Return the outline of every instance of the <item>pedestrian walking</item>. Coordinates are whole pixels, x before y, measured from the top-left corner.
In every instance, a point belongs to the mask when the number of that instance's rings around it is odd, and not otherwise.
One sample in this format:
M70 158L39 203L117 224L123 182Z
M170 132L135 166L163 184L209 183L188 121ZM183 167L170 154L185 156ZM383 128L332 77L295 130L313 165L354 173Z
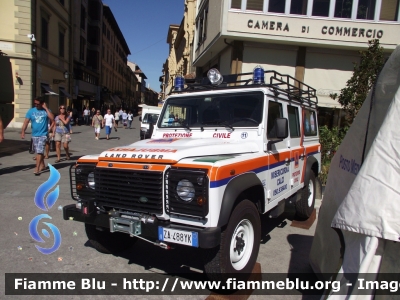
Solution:
M63 143L63 146L66 153L66 160L70 160L69 147L69 143L71 140L69 129L69 124L71 119L70 115L66 112L66 108L64 104L59 107L59 115L55 117L55 126L53 126L53 136L56 143L56 148L57 160L54 162L56 163L60 162L61 152L61 143Z
M127 128L127 115L126 110L124 110L122 116L123 125L126 130Z
M100 132L102 127L103 127L103 120L104 120L101 114L100 110L97 110L96 115L93 116L92 121L92 127L94 127L95 137L96 140L99 140L100 136Z
M26 114L21 133L21 138L24 139L25 137L25 132L29 122L31 122L32 130L32 137L34 150L36 154L36 166L34 174L37 176L40 175L40 172L45 169L44 158L43 156L45 148L45 145L48 140L48 119L53 123L54 117L52 112L48 109L46 104L43 98L35 98L34 103L35 107L28 110Z
M70 134L74 133L72 131L72 125L74 124L72 124L74 120L73 117L73 113L71 109L69 108L67 108L67 112L70 117L70 123L68 125Z
M84 121L86 126L88 126L89 125L90 111L88 107L85 107L84 111L83 112Z
M53 127L55 124L55 122L48 119L48 129L49 135L48 133L48 138L45 144L45 150L44 159L49 159L50 145L53 139ZM34 155L33 160L35 160L38 158L35 156ZM55 151L55 149L51 151Z
M0 115L0 144L4 139L4 129L1 117Z
M116 126L118 129L118 125L120 116L119 111L116 111L115 114L115 120Z
M112 116L111 111L109 108L107 111L107 114L104 115L103 126L105 126L106 132L106 139L109 140L109 136L111 132L113 125L115 126L115 119L113 115Z
M122 121L123 112L122 107L121 107L119 111L119 120L121 124L123 124Z
M128 116L129 129L131 129L131 127L133 119L133 115L131 111L129 111Z

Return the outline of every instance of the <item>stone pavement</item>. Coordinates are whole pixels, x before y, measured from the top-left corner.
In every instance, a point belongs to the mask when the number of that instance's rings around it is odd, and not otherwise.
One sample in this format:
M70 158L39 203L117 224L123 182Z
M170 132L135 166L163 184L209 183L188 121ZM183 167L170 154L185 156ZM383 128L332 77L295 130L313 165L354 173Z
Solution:
M0 144L0 202L1 208L0 229L0 299L4 294L4 283L5 273L19 272L80 273L107 273L196 272L202 268L198 250L180 246L170 252L140 240L129 250L117 255L104 255L93 249L87 239L82 222L64 221L59 207L74 203L70 195L69 182L69 166L77 159L86 154L95 154L112 147L126 145L139 140L140 123L136 117L133 122L135 129L119 129L111 134L111 139L107 141L103 129L101 135L102 139L95 140L93 128L88 126L74 126L70 145L72 161L64 161L65 155L62 149L62 161L55 164L56 156L55 152L50 152L50 158L45 162L52 164L61 174L59 185L60 194L56 203L48 212L41 211L34 203L34 196L38 187L49 178L49 172L42 173L40 177L33 174L35 163L28 151L30 134L26 134L26 140L20 139L20 130L12 129L5 129L5 141ZM277 219L262 218L263 225L262 238L258 260L261 266L261 272L270 273L293 273L300 272L313 273L307 261L316 225L316 222L307 230L290 226L291 221L283 216ZM60 249L49 255L42 255L35 247L36 243L29 234L29 222L36 216L43 213L48 213L52 218L51 222L59 228L62 236L62 243ZM132 299L127 296L85 296L84 299ZM295 296L268 296L269 299L303 299L301 295ZM57 296L25 296L24 299L53 299ZM188 296L163 296L162 299L188 299ZM82 299L82 296L62 296L63 299ZM250 298L265 298L265 296L251 296ZM144 297L158 299L157 295ZM203 295L195 299L206 299ZM11 298L19 299L20 295ZM321 205L319 200L317 206Z

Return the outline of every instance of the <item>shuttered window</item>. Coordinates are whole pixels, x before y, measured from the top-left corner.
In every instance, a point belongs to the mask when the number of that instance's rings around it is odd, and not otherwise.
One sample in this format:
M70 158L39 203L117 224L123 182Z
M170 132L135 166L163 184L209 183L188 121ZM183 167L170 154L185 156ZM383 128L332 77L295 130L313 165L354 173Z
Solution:
M246 10L252 10L259 11L263 11L263 0L247 0L247 3Z
M382 4L381 9L379 20L386 21L396 21L397 15L397 13L399 9L399 0L382 0Z
M231 3L231 8L237 9L241 9L241 4L242 0L232 0Z

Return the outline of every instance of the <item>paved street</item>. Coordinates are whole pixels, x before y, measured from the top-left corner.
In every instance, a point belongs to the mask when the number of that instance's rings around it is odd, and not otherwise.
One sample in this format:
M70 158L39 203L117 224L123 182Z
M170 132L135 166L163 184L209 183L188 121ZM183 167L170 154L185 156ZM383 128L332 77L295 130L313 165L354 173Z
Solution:
M51 222L59 228L62 238L62 243L59 250L49 255L43 255L35 247L36 242L30 236L28 226L33 217L45 213L35 206L34 197L36 189L50 177L48 171L38 176L34 176L34 165L33 156L28 153L30 134L26 134L26 140L20 140L20 131L15 129L5 130L5 142L0 144L0 195L1 211L0 226L1 230L0 241L0 293L4 296L4 274L13 272L62 273L104 273L195 272L201 269L201 261L198 250L182 247L171 251L163 250L143 241L138 241L131 249L116 256L98 253L90 244L86 237L83 224L72 221L63 221L61 207L75 202L70 197L69 182L69 166L73 161L65 161L65 156L62 151L62 162L55 164L56 156L55 152L50 152L50 158L45 162L52 164L62 174L59 182L60 194L58 200L48 213L53 218ZM261 271L265 273L282 273L311 272L308 262L308 258L316 223L308 230L292 227L289 218L272 219L263 218L263 233L258 261L261 265ZM129 144L138 140L140 124L136 116L132 125L136 128L132 130L120 128L111 134L112 139L107 141L103 129L101 140L95 140L92 126L74 126L71 145L72 160L75 160L86 154L94 154L111 147ZM128 299L128 296L85 296L85 299L111 299ZM24 296L24 299L52 299L56 296ZM301 296L272 296L272 299L301 299ZM61 296L61 299L81 299L83 296ZM185 298L189 297L166 296L162 299ZM14 299L23 298L20 296L7 296ZM197 299L205 299L203 295ZM146 298L160 298L154 296ZM318 207L321 201L317 201Z

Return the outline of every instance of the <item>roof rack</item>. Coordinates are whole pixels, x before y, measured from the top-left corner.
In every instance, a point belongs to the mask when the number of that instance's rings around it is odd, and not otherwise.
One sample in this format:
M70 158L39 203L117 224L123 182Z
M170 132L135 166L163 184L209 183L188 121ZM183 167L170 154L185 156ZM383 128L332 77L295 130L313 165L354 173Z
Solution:
M195 83L190 84L188 83L186 88L180 91L174 91L174 86L172 89L172 93L203 91L250 87L267 87L272 89L276 95L283 94L287 96L291 100L298 101L302 103L306 102L310 105L314 104L318 105L318 100L315 89L289 75L281 74L273 70L264 71L265 84L250 84L253 80L253 72L246 73L223 75L223 82L219 85L212 85L210 81L207 77L200 78L196 78ZM241 80L240 77L251 75L251 78ZM270 75L269 80L269 84L268 81L268 75Z

